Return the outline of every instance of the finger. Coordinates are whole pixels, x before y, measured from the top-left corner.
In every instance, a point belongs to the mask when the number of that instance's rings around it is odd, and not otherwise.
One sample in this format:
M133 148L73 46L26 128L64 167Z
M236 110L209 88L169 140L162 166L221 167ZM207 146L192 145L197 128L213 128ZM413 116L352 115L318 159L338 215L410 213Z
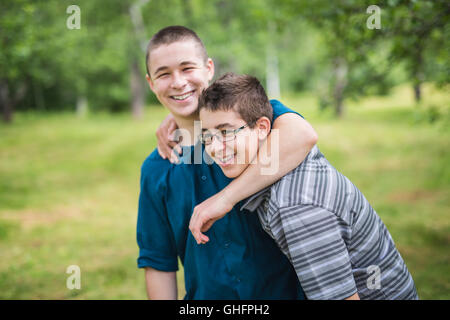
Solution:
M172 149L170 156L171 162L177 164L179 163L179 159L175 152Z
M207 231L205 230L204 229L205 223L201 216L201 214L197 214L198 218L196 219L194 227L196 235L196 238L203 244L204 244L209 241L209 238L205 234L201 233ZM210 223L207 229L209 229L212 224L213 223Z
M175 136L175 132L173 132L167 135L167 140L171 142L173 142L177 140Z
M205 235L202 235L202 243L204 244L208 242L209 242L209 237Z
M200 232L205 232L209 230L214 223L216 221L212 219L210 220L209 220L202 225L200 230L202 231Z
M196 237L195 236L195 230L193 226L193 221L192 218L189 226L189 229L192 235L195 239L197 241Z
M157 149L160 156L164 159L168 158L167 157L166 151L165 149L166 143L163 143L164 140L159 136L161 135L156 134L157 138Z
M178 143L176 146L175 144L174 150L179 154L183 153L182 152L182 149L180 145Z
M197 240L198 238L197 243L200 244L204 244L209 241L208 237L200 232L198 232L197 235Z
M172 141L168 141L167 145L173 150L180 154L182 153L182 149L180 140L170 140Z
M181 139L181 137L177 131L176 130L172 130L174 131L168 132L167 136L167 140L177 142Z
M157 142L159 146L162 146L168 144L169 141L167 136L163 134L162 133L162 132L158 130L156 133Z
M174 149L178 144L178 142L176 141L168 141L167 144L168 147L170 147L170 149Z
M159 146L157 148L159 154L161 158L166 159L166 157L162 151L161 150Z
M203 223L200 216L201 216L199 213L197 216L196 214L196 219L194 222L193 228L195 236L196 239L199 244L203 244L209 241L209 238L200 231L203 224Z
M194 237L199 245L200 244L202 243L202 233L200 232L200 228L198 226L199 223L197 219L194 223L193 229L193 233Z
M167 128L167 132L169 136L172 136L177 128L177 124L175 122L171 122Z
M165 144L160 144L159 147L161 150L161 151L165 156L165 158L167 158L170 160L172 157L173 147L175 147L177 143L169 141Z
M170 154L171 150L168 146L167 144L161 143L158 140L158 151L163 158L165 159L170 158Z
M198 236L198 231L196 228L197 215L195 209L191 217L190 223L189 225L189 229L197 243L198 244L200 244L200 240L201 240Z

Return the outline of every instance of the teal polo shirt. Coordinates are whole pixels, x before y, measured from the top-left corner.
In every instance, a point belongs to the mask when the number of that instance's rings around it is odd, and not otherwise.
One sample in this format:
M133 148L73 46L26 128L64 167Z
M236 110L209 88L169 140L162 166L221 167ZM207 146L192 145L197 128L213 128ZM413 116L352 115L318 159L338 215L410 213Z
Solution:
M192 213L195 206L225 188L231 181L216 164L204 160L196 165L194 159L195 150L203 150L203 146L184 148L180 164L173 164L161 158L156 149L147 157L141 168L140 191L137 224L137 241L139 248L139 255L137 262L139 268L149 267L162 271L178 271L178 256L183 265L186 293L185 299L304 299L304 294L292 265L271 237L263 230L256 213L240 211L241 202L223 218L217 221L206 233L211 241L199 246L188 229ZM278 101L271 100L275 118L285 113L293 112Z

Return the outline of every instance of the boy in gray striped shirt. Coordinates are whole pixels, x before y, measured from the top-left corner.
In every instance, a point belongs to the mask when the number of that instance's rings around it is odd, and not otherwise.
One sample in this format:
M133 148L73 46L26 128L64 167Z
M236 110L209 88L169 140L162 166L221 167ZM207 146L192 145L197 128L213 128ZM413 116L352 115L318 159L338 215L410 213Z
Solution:
M414 282L385 225L360 191L344 176L335 169L315 146L303 162L296 168L270 187L255 194L243 202L240 210L256 211L264 229L277 243L294 267L307 298L314 299L418 299ZM199 137L207 153L221 168L226 176L232 178L239 176L252 161L256 161L257 151L270 131L272 115L272 110L264 90L256 77L226 74L204 91L199 101L199 112L202 123L202 133ZM199 235L194 233L194 237L201 242Z

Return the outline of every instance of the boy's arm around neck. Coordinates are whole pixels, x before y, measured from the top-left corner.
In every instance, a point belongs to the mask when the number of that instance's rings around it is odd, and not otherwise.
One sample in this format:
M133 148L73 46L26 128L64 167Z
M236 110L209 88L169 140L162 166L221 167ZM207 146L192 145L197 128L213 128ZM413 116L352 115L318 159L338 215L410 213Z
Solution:
M250 164L246 170L236 179L235 179L222 191L226 197L233 205L246 198L273 184L298 166L306 157L316 143L318 139L316 132L308 122L295 113L285 113L276 119L272 128L272 132L262 144L258 152L258 159L255 164Z
M277 118L274 122L271 133L261 145L258 154L258 159L256 163L250 164L246 170L237 178L232 181L229 185L220 192L195 207L189 227L194 237L198 243L204 243L209 241L208 237L201 233L208 230L216 220L220 219L234 207L239 201L243 200L276 182L289 172L298 166L306 157L312 148L317 142L318 138L316 132L308 122L298 115L294 113L285 113ZM267 149L271 153L269 157L262 155ZM273 134L276 130L277 134Z

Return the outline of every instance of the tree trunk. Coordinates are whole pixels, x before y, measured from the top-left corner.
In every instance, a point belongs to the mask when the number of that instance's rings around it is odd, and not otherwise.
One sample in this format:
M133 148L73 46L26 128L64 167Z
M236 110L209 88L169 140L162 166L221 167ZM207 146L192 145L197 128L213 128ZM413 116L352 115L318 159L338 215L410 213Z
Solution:
M2 110L2 118L5 123L11 123L13 118L13 106L8 100L4 100L4 97L1 98Z
M139 70L139 64L135 53L133 51L130 68L130 80L131 102L132 114L135 119L142 118L145 101L145 97L146 89L143 83L144 79ZM147 42L148 41L146 36L145 27L142 17L141 8L147 4L150 0L136 0L129 8L130 17L134 27L134 37L143 52L146 52Z
M420 103L421 99L421 84L420 82L416 82L414 85L414 95L416 103Z
M339 96L335 97L335 113L336 117L341 118L343 114L343 97L341 93Z
M26 87L25 83L21 83L13 96L12 96L9 85L7 80L3 79L0 82L0 103L2 115L2 118L5 123L12 123L15 106L25 95L26 91Z
M278 59L276 53L273 51L271 49L267 56L266 75L266 83L268 95L271 98L279 99L281 95L280 90L279 70L278 67Z
M344 91L347 85L347 77L348 69L347 62L342 58L337 58L335 61L334 77L335 75L334 91L333 95L335 104L335 113L338 118L342 117L343 113L343 109Z
M12 105L9 98L9 87L6 81L2 80L0 83L0 101L2 112L2 118L5 123L10 123L12 120L12 114L13 108L12 110Z
M147 43L148 39L146 37L145 26L142 19L141 8L147 4L150 0L138 0L132 4L129 8L130 17L134 27L134 32L135 38L139 43L140 47L143 52L146 52Z
M412 70L413 86L415 102L420 103L422 96L421 84L422 84L424 80L423 63L423 49L421 44L419 44L414 48L414 52L412 66Z
M139 64L137 60L133 59L130 69L130 82L131 100L132 114L134 118L138 119L142 117L143 113L145 97L145 88L143 82L143 78L141 75L139 68Z
M2 117L4 122L7 123L11 123L13 118L13 110L11 105L10 104L8 105L4 105L2 111Z
M84 117L88 112L88 101L86 97L87 96L81 95L80 97L80 94L77 98L76 107L76 113L78 117Z
M268 41L267 45L266 62L266 83L267 91L269 98L279 99L281 95L280 90L280 84L278 63L278 59L275 45L272 41ZM269 22L268 27L268 34L271 39L276 39L276 32L275 25L271 22Z

